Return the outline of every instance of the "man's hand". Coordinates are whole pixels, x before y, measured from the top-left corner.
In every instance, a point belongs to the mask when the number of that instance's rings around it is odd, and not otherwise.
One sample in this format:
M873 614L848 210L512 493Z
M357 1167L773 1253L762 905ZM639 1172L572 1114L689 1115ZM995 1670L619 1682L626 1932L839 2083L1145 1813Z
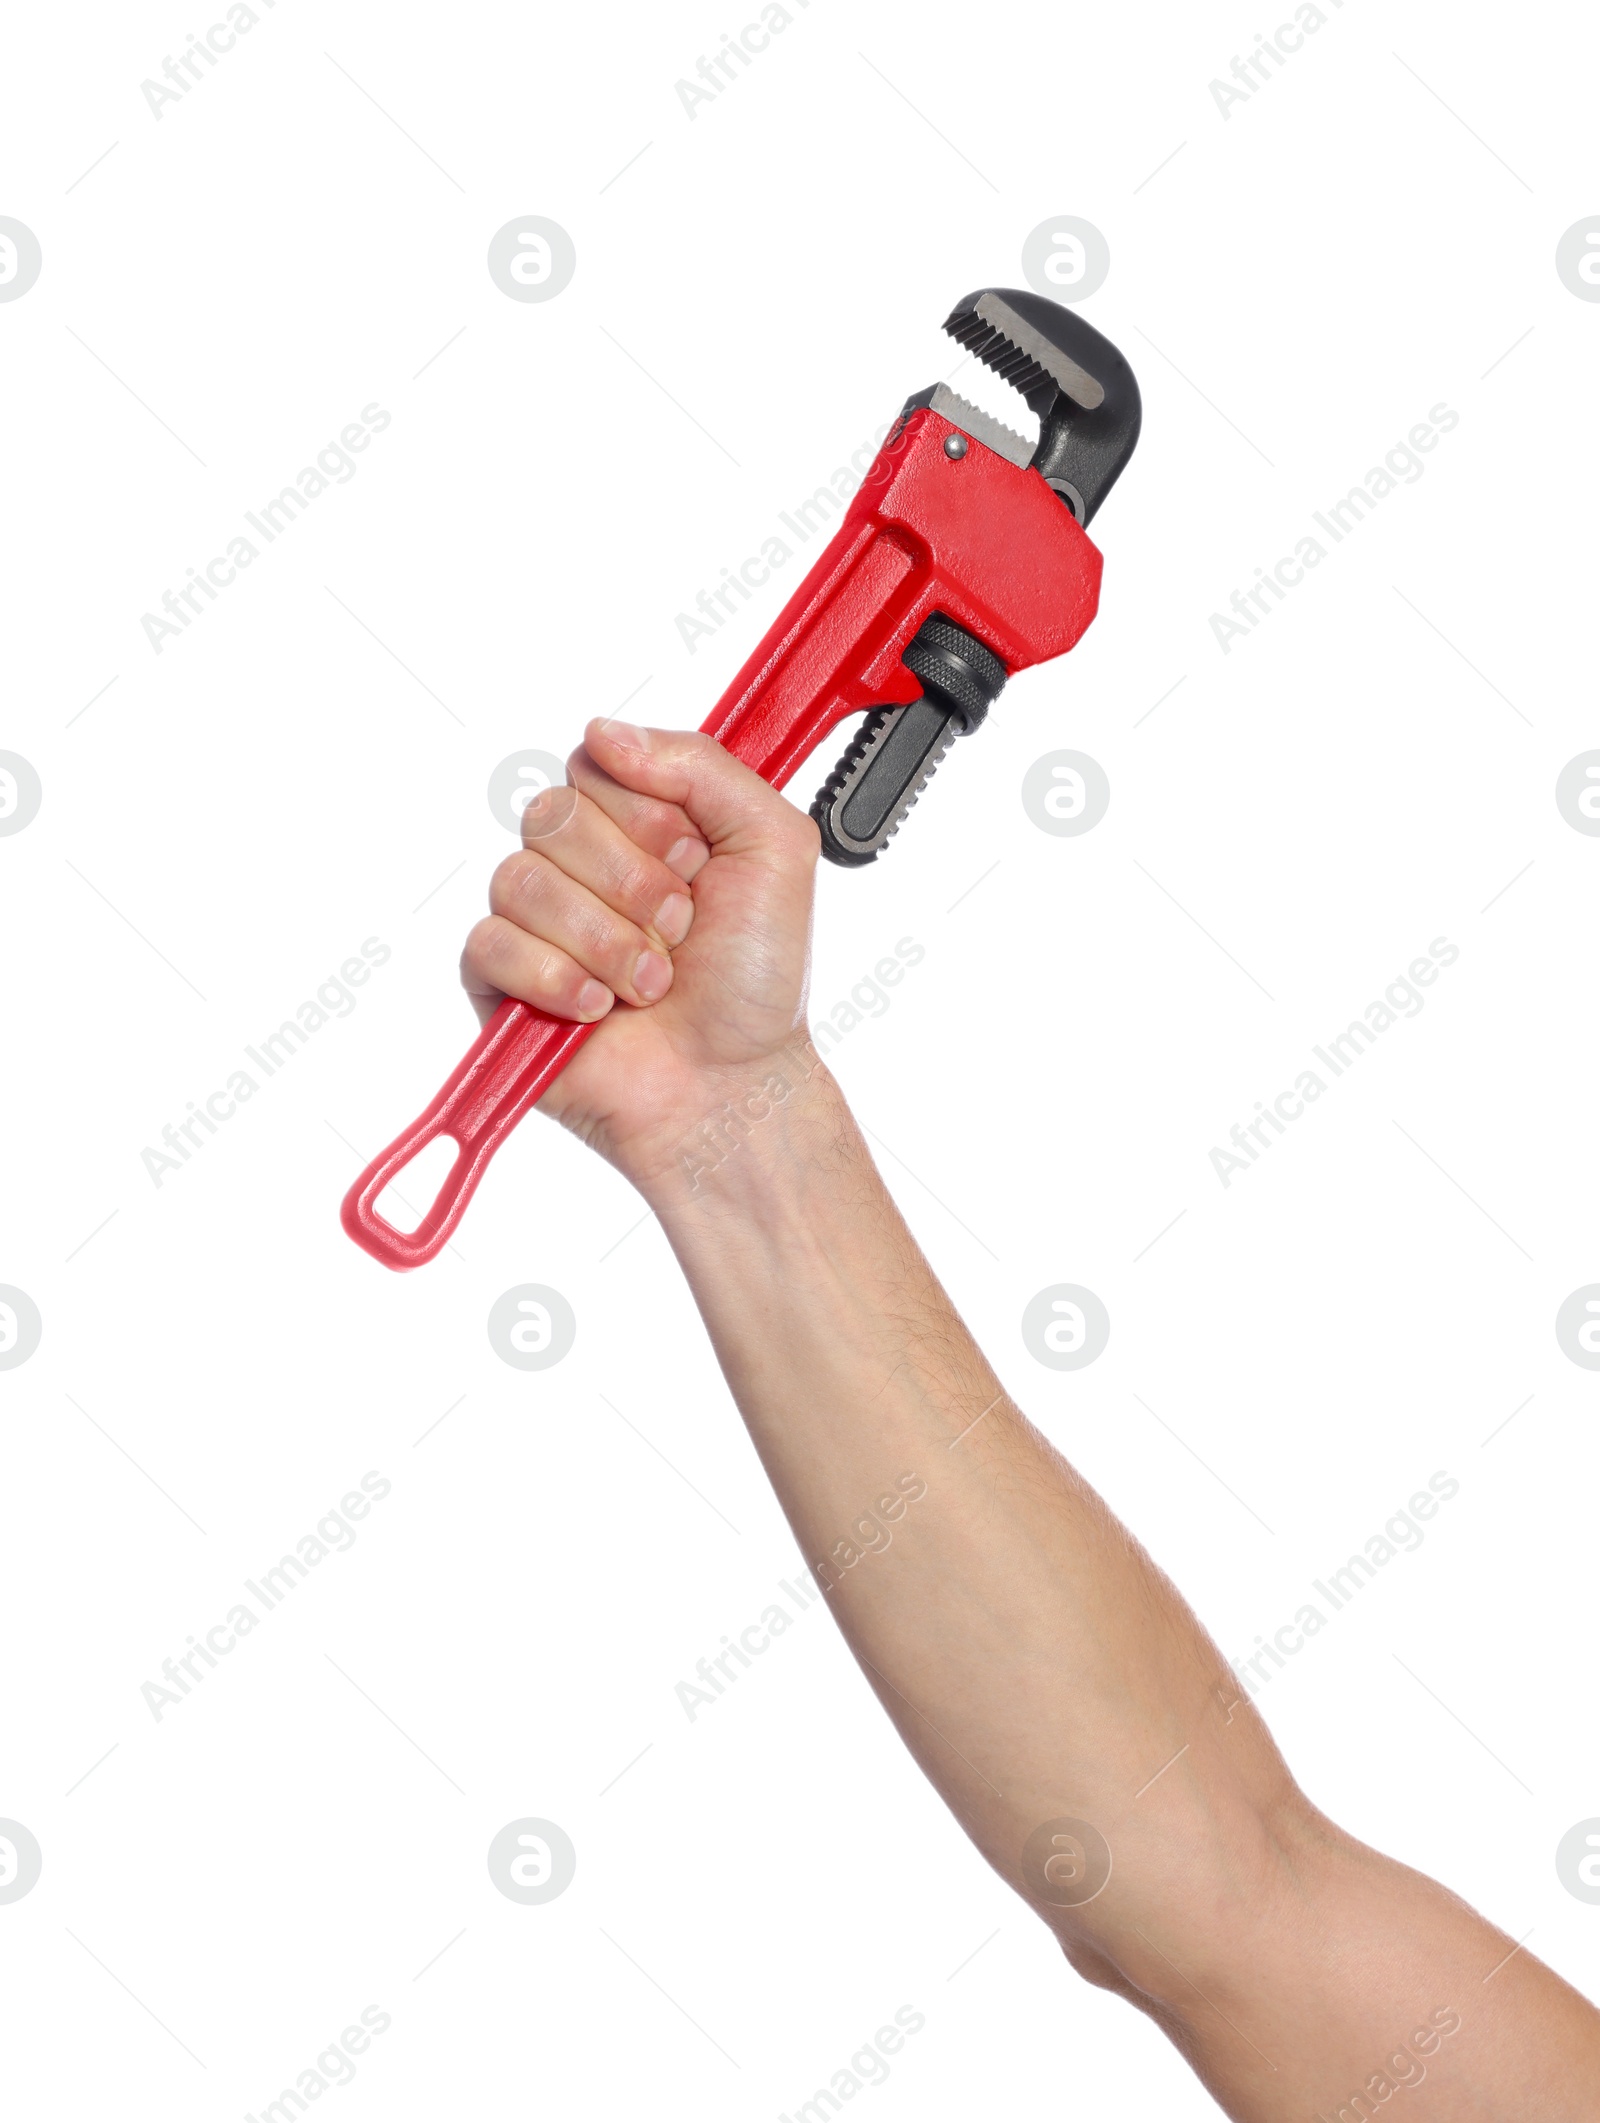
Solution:
M648 1194L676 1168L694 1131L730 1101L746 1099L803 1038L812 887L819 837L814 823L708 737L595 720L569 761L569 787L548 790L523 813L523 849L498 866L490 887L491 914L472 929L462 956L462 980L482 1019L508 994L570 1021L607 1020L542 1099L540 1107L602 1152Z

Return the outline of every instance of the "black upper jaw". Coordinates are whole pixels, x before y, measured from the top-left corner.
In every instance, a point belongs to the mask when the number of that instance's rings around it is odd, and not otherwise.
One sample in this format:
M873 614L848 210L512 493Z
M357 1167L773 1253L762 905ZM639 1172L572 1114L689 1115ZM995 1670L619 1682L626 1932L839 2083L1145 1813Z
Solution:
M1041 424L1039 440L1028 461L1067 502L1080 524L1088 524L1124 468L1138 440L1142 402L1133 372L1116 347L1075 312L1032 292L991 287L962 298L943 328L1020 393Z

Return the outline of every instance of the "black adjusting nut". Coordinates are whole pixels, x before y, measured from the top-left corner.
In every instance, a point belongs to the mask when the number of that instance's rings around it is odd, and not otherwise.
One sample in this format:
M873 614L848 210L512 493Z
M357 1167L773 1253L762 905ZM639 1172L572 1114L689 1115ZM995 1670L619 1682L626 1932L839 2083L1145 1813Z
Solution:
M923 682L924 690L962 718L962 734L970 734L981 724L1006 683L1007 674L1004 664L980 640L954 622L936 613L924 623L903 654L903 663Z

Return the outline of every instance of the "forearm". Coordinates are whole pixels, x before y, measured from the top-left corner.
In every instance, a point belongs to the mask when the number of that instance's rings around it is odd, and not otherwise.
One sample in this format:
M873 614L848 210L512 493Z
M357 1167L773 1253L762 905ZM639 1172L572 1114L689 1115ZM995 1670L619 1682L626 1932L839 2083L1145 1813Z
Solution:
M1590 2009L1524 1955L1483 1991L1483 1978L1511 1945L1446 1891L1344 1838L1305 1803L1222 1658L1163 1574L1008 1399L899 1219L832 1079L817 1066L691 1188L681 1165L651 1192L773 1485L853 1651L912 1752L990 1862L1051 1924L1082 1971L1123 1991L1165 2024L1234 2116L1267 2119L1335 2106L1436 2011L1466 2019L1461 2040L1440 2036L1419 2117L1505 2114L1481 2071L1531 2013L1554 2096L1594 2035Z
M1243 1850L1257 1824L1294 1795L1279 1758L1220 1657L1170 1585L1098 1499L1018 1412L949 1303L892 1204L842 1100L819 1068L692 1191L666 1181L657 1204L766 1469L851 1646L912 1749L992 1863L1041 1907L1062 1911L1068 1936L1095 1937L1095 1902L1070 1903L1070 1861L1053 1868L1063 1890L1055 1903L1022 1870L1023 1845L1043 1822L1083 1819L1122 1851L1132 1837L1160 1836L1172 1792L1198 1793L1230 1849Z
M657 1206L782 1506L848 1637L916 1752L995 1864L1011 1876L1022 1839L1070 1793L1086 1818L1109 1817L1188 1740L1209 1704L1224 1732L1247 1721L1226 1667L1153 1564L1011 1403L902 1222L831 1079L818 1069L691 1191L664 1184ZM1258 1803L1285 1787L1282 1767L1257 1726L1233 1759ZM910 1704L947 1735L942 1744Z

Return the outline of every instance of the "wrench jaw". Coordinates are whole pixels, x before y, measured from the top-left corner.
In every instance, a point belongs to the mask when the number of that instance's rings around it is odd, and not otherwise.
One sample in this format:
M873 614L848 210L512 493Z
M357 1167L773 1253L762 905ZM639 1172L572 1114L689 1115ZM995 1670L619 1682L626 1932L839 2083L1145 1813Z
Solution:
M983 289L961 299L943 329L1018 390L1040 421L1040 440L1029 462L1064 499L1081 525L1087 526L1124 468L1138 440L1142 414L1140 394L1131 369L1116 347L1078 314L1027 290Z
M1126 464L1138 439L1141 411L1138 383L1118 350L1074 312L1027 291L984 288L962 299L944 325L947 332L1018 391L1039 421L1036 444L940 383L906 401L900 423L922 407L1020 469L1034 469L1061 498L1081 527L1087 525ZM921 699L872 709L810 809L822 835L822 853L837 865L857 869L877 859L913 807L956 737L976 729L1005 682L1006 667L974 634L937 613L923 624L904 652L903 663L924 686ZM946 453L959 457L958 436L950 436Z
M926 407L949 421L970 438L981 442L994 452L1020 468L1027 468L1032 462L1037 445L956 393L941 382L908 399L899 417L902 424L914 411Z

